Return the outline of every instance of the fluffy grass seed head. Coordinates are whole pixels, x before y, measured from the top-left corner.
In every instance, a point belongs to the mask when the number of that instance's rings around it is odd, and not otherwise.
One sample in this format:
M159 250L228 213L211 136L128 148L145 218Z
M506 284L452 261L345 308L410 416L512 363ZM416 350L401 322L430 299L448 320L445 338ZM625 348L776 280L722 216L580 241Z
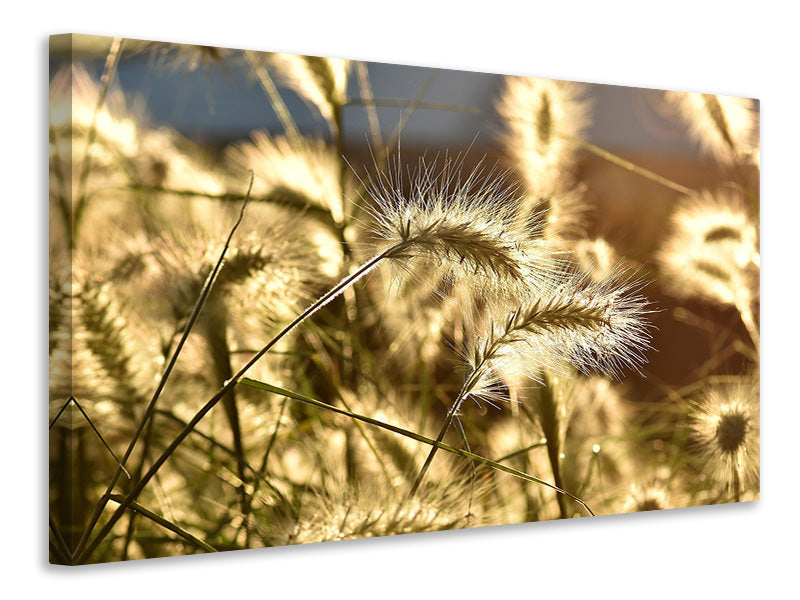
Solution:
M574 185L566 186L546 197L538 197L533 209L527 208L527 218L531 219L533 215L539 214L543 222L542 235L547 239L561 241L563 245L568 245L570 240L579 239L586 236L585 228L589 217L589 210L584 198L586 191L586 185L579 183ZM522 210L526 210L525 203Z
M570 417L570 429L568 434L603 446L606 440L618 440L624 437L632 423L619 386L603 376L594 375L589 377L576 378L567 391L571 398L572 409Z
M280 455L272 453L271 464L279 460L284 464L270 471L277 475L285 471L288 480L295 483L299 497L296 511L268 511L263 515L263 535L270 545L300 544L453 529L490 524L493 510L483 507L489 487L472 481L462 463L446 461L450 468L437 467L437 476L430 478L413 499L407 498L408 486L427 455L426 447L390 432L376 436L376 429L360 430L356 427L341 427L319 422L314 429L314 435L295 440L296 451L293 457L282 449L293 445L291 439L282 444ZM372 413L376 418L405 427L406 420L390 409L390 414ZM378 456L388 471L377 465ZM370 438L369 448L364 437L365 433Z
M113 286L91 275L79 263L74 265L69 282L61 281L61 285L51 289L51 298L57 302L56 310L62 313L62 318L50 322L56 329L50 332L50 354L49 376L51 408L58 410L71 395L94 417L98 414L104 416L104 431L115 434L129 431L132 427L136 406L145 400L158 365L154 360L145 341L138 338L132 325L130 312L126 311Z
M528 193L519 199L518 217L522 228L526 229L531 236L540 236L553 244L554 251L568 248L574 240L586 237L586 224L589 217L589 210L584 198L587 188L583 183L572 184L565 181L563 186L551 193L541 196Z
M350 61L343 59L295 55L280 53L266 54L267 62L277 73L281 82L297 93L302 99L315 106L326 121L332 125L336 122L335 115L346 99L348 76Z
M432 364L444 351L443 336L450 328L451 304L455 301L452 295L453 288L441 280L433 277L423 278L421 273L412 280L407 278L399 280L388 270L379 270L370 282L377 297L383 299L377 307L382 326L386 328L391 341L386 353L387 357L400 372L410 372L417 368L417 362L421 359L427 364Z
M50 84L50 118L49 137L50 191L51 205L61 209L63 232L75 237L79 222L85 222L85 204L102 204L103 208L97 216L101 219L111 213L130 212L130 195L121 190L129 181L121 165L139 148L140 132L138 124L130 115L121 93L113 86L109 89L102 106L98 109L100 86L81 65L70 65L58 70ZM87 164L91 165L89 176L82 172ZM89 131L94 131L94 138L89 145ZM77 206L81 207L81 221L77 216ZM82 229L92 229L88 224Z
M669 91L665 93L667 102L676 108L681 117L688 125L690 134L704 150L723 162L735 163L746 157L756 157L758 153L758 117L754 100L744 98L706 94Z
M472 482L463 462L444 453L432 466L428 479L413 499L407 499L408 488L424 462L429 450L426 446L397 433L374 427L361 427L355 422L323 414L321 419L306 423L311 429L308 435L298 436L296 430L279 442L270 456L269 469L275 480L294 485L298 511L267 511L255 517L263 524L263 536L272 545L308 543L439 530L489 524L492 512L483 503L488 491L485 484ZM342 389L342 403L352 411L434 438L438 424L425 417L415 396L401 394L366 384L356 392Z
M672 292L681 297L701 296L720 303L736 306L748 306L757 293L757 276L760 259L758 248L758 231L738 194L727 190L719 190L714 192L704 191L698 194L675 213L673 217L674 231L657 256Z
M319 139L306 138L295 140L279 137L275 138L264 132L252 133L252 141L235 145L227 150L227 157L236 172L244 179L248 170L255 174L252 197L269 199L271 204L287 206L313 217L308 208L325 211L335 223L341 224L344 217L343 192L340 181L340 162L332 148ZM304 226L306 235L317 250L320 261L320 271L328 277L338 276L343 260L339 239L318 220L307 218Z
M210 297L211 302L222 301L236 326L257 336L278 322L285 322L307 298L309 282L316 277L314 258L302 237L291 237L283 226L275 226L271 220L284 216L271 206L254 204L248 207L248 213L227 252ZM190 313L208 276L219 257L229 229L239 207L218 201L196 200L182 222L155 239L150 252L144 257L138 284L146 289L153 306L158 302L174 316L183 319ZM152 310L157 316L162 311Z
M51 193L70 199L77 205L90 199L81 209L82 233L91 238L94 230L102 228L109 219L129 230L136 229L130 222L150 211L152 218L170 221L183 215L186 203L186 197L149 192L146 201L140 193L132 191L138 188L163 188L201 195L217 195L226 191L225 176L195 144L181 138L177 133L166 127L148 128L146 112L138 99L126 99L120 90L112 86L98 109L101 86L82 66L73 65L58 72L51 84L51 129L50 133ZM87 147L90 131L94 132L91 145ZM89 165L88 175L82 171Z
M626 369L639 370L646 361L645 351L649 348L651 326L645 318L651 311L647 299L639 294L642 283L632 279L625 280L625 272L616 273L601 283L592 281L588 276L567 271L555 277L551 288L546 294L532 295L510 311L504 305L486 331L478 336L467 359L473 370L465 393L492 401L492 393L498 378L511 380L528 379L539 380L541 370L561 371L567 363L582 373L600 372L619 378Z
M592 240L586 239L579 240L573 244L573 252L581 269L588 274L596 281L601 281L610 275L618 262L618 258L616 252L608 243L604 238L596 238Z
M759 477L760 421L758 383L743 381L734 384L709 388L701 399L693 408L691 415L693 432L699 449L705 458L707 468L714 481L722 483L737 492L757 486Z
M383 251L396 267L411 275L420 268L428 277L433 272L454 282L467 279L475 289L488 293L489 297L504 295L544 283L555 263L548 243L519 227L518 215L513 188L506 187L505 176L477 167L466 178L461 177L461 162L445 158L440 168L437 158L427 163L424 158L410 175L409 189L405 192L400 165L371 179L366 191L372 202L364 208L372 217L372 233L379 251Z
M508 77L503 91L497 103L497 110L507 123L503 140L507 152L522 174L526 183L528 192L536 196L548 196L562 187L562 180L574 163L574 145L569 138L580 138L589 121L588 117L589 105L584 98L584 86L576 83L540 78Z
M94 130L93 144L88 149L91 158L92 178L102 175L103 187L123 187L131 183L195 191L199 194L222 194L225 190L221 175L210 160L205 160L200 148L183 139L174 131L166 127L156 128L148 127L148 116L141 98L126 98L119 88L111 86L98 109L102 86L81 65L73 65L58 72L50 85L51 107L50 113L51 137L51 153L58 152L63 157L71 159L75 166L81 165L85 153L89 130ZM124 177L111 180L108 172L114 172ZM77 172L72 178L78 179Z
M252 142L241 143L228 149L227 154L235 169L244 173L251 169L254 173L253 197L275 195L274 202L281 203L280 193L286 196L286 204L292 200L289 196L293 194L297 202L305 202L327 209L337 223L341 223L343 216L342 192L339 179L340 161L331 147L321 140L310 138L294 141L281 137L273 137L262 131L252 133Z
M228 176L218 165L197 146L182 138L174 131L166 128L143 129L137 154L133 159L133 170L131 175L135 182L143 185L195 193L199 196L217 196L226 192L229 185ZM247 177L237 177L232 182L241 188L243 181L247 181ZM185 205L185 197L181 197L177 203L173 200L172 204ZM162 196L161 203L166 200Z
M138 150L139 130L137 122L130 114L121 91L113 86L109 91L98 111L97 107L100 94L100 86L81 65L73 64L60 70L50 84L50 126L57 131L69 133L82 143L93 124L95 131L95 141L91 148L93 160L102 165L112 162L120 155L131 156ZM83 146L77 156L83 157Z
M261 203L252 203L247 208L245 217L231 242L210 294L177 364L175 380L181 382L181 393L194 398L212 393L222 382L216 370L228 359L220 351L227 353L234 372L276 331L276 327L294 318L312 294L311 286L320 279L312 249L288 220L286 225L276 226L274 222L287 219L278 208ZM118 261L124 268L111 268L97 275L107 278L150 333L145 337L165 349L182 331L219 256L240 207L234 203L196 198L187 203L183 219L172 222L168 228L121 238L119 245L125 249ZM284 380L288 358L277 353L253 365L251 377L277 382ZM216 368L209 368L208 357L215 357ZM282 342L281 351L292 343L288 338Z
M442 489L425 491L409 501L394 491L385 492L380 490L354 492L345 488L342 497L323 495L304 504L302 512L296 520L276 521L269 527L268 538L274 545L301 544L456 529L484 525L486 521L475 517L470 511L469 491L460 481Z

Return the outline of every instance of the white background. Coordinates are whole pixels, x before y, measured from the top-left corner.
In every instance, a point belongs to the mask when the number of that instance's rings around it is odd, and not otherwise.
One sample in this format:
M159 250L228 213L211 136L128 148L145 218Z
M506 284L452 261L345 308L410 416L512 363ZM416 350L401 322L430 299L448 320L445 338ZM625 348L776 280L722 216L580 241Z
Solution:
M132 2L25 2L4 9L2 92L3 238L3 370L0 568L5 597L49 595L56 598L229 597L450 596L531 597L722 597L790 595L797 592L798 470L800 418L795 341L798 328L798 142L800 105L796 80L799 51L795 17L769 2L554 2L546 8L503 0L445 5L431 1L295 3L257 2L170 3L139 0ZM382 539L71 569L47 566L46 408L47 152L47 35L74 32L288 52L603 83L712 92L760 98L762 118L762 499L757 503Z

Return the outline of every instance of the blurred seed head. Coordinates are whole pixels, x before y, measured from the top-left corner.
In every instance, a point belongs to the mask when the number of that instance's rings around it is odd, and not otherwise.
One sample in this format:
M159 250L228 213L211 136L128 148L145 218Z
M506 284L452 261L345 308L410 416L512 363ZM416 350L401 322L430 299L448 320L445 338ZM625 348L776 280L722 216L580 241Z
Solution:
M479 489L471 489L466 478L459 478L444 486L424 489L412 499L407 500L394 489L384 488L374 485L361 487L357 491L343 486L337 494L326 493L303 505L299 515L294 519L275 519L267 527L266 537L274 545L300 544L456 529L486 525L488 518L481 515L481 497L486 494Z
M571 138L580 138L589 122L589 102L584 98L585 88L581 84L548 79L520 77L506 77L506 85L497 103L498 112L506 121L506 131L502 139L506 150L524 178L528 193L534 196L547 197L562 188L575 161L574 145Z
M630 416L622 396L621 386L601 376L594 375L589 377L580 377L575 379L568 393L572 399L572 407L569 434L587 440L588 447L600 442L601 448L606 441L622 439L628 431L631 424Z
M137 155L133 160L131 177L135 182L147 186L196 193L198 197L223 195L229 187L236 186L239 192L247 180L245 176L233 178L222 170L211 156L202 151L200 147L182 138L175 132L167 128L142 129ZM180 203L185 205L185 196L180 198ZM168 198L162 196L161 201L165 202Z
M88 73L84 67L78 64L73 64L61 69L54 77L50 84L50 127L56 130L62 139L74 138L83 142L93 124L96 131L96 140L91 149L97 164L102 165L112 162L119 156L133 156L138 149L139 135L138 124L131 114L121 91L114 87L110 88L101 107L97 110L100 86Z
M288 234L291 221L286 214L271 206L252 203L247 207L245 218L233 239L208 301L210 306L206 311L224 310L232 327L241 338L235 346L260 347L268 333L277 325L290 320L310 294L309 287L318 276L313 251L301 236ZM133 247L130 252L140 258L135 278L131 282L131 297L144 313L168 323L181 323L191 313L205 283L221 253L228 234L235 221L239 206L221 201L194 199L187 207L182 219L173 223L171 228L150 239L132 242L150 248L142 253ZM275 221L286 221L287 225L276 225Z
M378 251L386 251L393 264L407 275L413 275L418 268L438 279L446 278L454 282L468 280L477 293L501 296L535 285L546 278L549 269L555 263L548 243L519 227L517 207L512 190L505 185L504 175L478 167L462 178L461 161L445 158L440 166L438 159L429 162L423 158L409 177L409 190L405 192L404 179L399 163L387 173L380 173L369 181L367 192L371 203L363 208L372 216L371 227Z
M608 243L604 238L595 238L594 240L582 239L574 243L573 251L578 264L583 271L591 276L594 281L601 281L609 276L618 263L618 258L616 252Z
M690 133L704 150L722 162L733 163L748 158L757 162L758 148L758 115L755 101L745 98L715 95L668 91L665 96L667 102L677 109L679 115L687 123Z
M274 138L262 130L252 133L252 142L241 143L228 149L227 156L234 168L243 175L250 169L255 175L253 190L254 197L266 197L274 194L273 202L280 203L282 193L287 204L292 201L314 205L328 210L335 221L341 224L343 216L343 191L340 185L340 161L333 149L322 140L310 138L295 142L283 137Z
M747 305L756 298L758 291L758 275L760 260L758 248L758 231L741 198L736 192L728 190L718 190L714 192L702 191L677 210L672 219L673 232L656 256L665 276L665 282L675 294L681 297L700 296L724 304L738 306Z
M535 206L539 211L539 217L533 216L537 213L528 211L528 219L537 219L543 223L540 227L544 238L560 242L557 247L560 248L568 245L569 241L586 236L585 229L588 216L588 208L584 200L586 187L583 183L571 184L565 184L561 189L546 196L538 198Z
M740 485L742 489L757 489L759 477L760 419L758 382L744 379L738 383L711 387L704 392L703 396L693 407L691 415L693 432L697 447L705 458L706 471L714 480L731 488L735 485Z
M148 128L146 114L142 106L131 108L137 102L124 99L121 91L112 85L99 109L100 84L91 77L82 66L74 65L58 72L51 83L51 121L50 158L51 196L77 203L83 200L79 245L96 242L96 231L116 227L128 232L148 228L143 220L162 220L166 222L181 218L186 204L186 197L152 191L136 192L141 188L165 188L199 195L218 195L227 190L225 176L199 147L183 139L175 132L167 128ZM92 144L88 146L90 131L94 131Z
M279 81L294 91L304 100L317 108L323 118L333 126L336 122L335 115L346 99L348 75L351 61L342 59L294 55L281 53L264 54L268 65L277 72Z
M487 331L477 336L467 359L480 376L475 378L474 388L466 392L479 396L492 389L499 375L512 381L521 378L539 380L538 372L544 369L560 371L568 364L584 373L598 372L620 377L623 371L630 369L637 370L646 362L645 353L649 347L651 325L645 319L650 310L648 301L638 293L642 286L641 282L625 278L625 272L619 272L602 282L594 282L587 276L569 270L552 276L551 288L540 294L533 294L511 309L501 304Z
M91 417L103 415L104 433L113 437L132 431L135 408L145 397L152 388L153 373L156 366L146 340L138 339L130 322L130 317L111 286L94 278L78 264L74 264L70 280L51 280L51 320L49 381L51 408L57 411L70 396L74 396ZM61 317L53 320L54 314Z
M632 513L673 508L671 497L666 488L657 483L653 483L645 485L638 483L632 484L626 500L621 512Z
M395 367L405 373L411 374L418 369L420 360L432 366L445 349L444 337L451 329L451 314L461 314L453 308L455 290L453 286L433 275L424 277L421 269L414 277L400 279L388 270L379 270L369 282L369 288L377 299L376 307L381 326L387 330L389 343L385 354Z

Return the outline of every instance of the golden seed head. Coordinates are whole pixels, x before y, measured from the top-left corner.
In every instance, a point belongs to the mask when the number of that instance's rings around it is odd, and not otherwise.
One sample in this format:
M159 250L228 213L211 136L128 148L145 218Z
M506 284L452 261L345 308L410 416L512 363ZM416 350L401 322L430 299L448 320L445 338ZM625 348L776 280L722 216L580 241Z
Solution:
M578 263L582 270L587 273L596 281L601 281L610 275L618 262L618 258L614 249L603 238L597 238L593 240L584 239L577 241L574 245L573 251L576 257Z
M534 196L549 196L561 188L563 176L574 164L574 148L573 139L580 138L588 122L588 103L583 97L585 87L576 83L539 78L507 77L506 86L497 103L498 112L507 121L503 140L507 153L520 171L526 183L528 193Z
M279 53L265 54L267 62L277 73L281 82L293 90L302 98L316 107L324 119L333 125L336 111L343 105L346 98L348 75L350 60L333 58L306 56Z
M252 142L241 143L228 149L227 157L233 168L243 176L249 171L254 172L253 198L270 196L275 204L296 204L301 210L304 204L322 208L328 211L337 224L343 221L343 191L340 185L339 175L340 163L335 151L322 140L310 138L295 141L282 137L273 137L262 131L252 133Z
M636 483L632 485L622 512L640 512L672 508L668 491L664 486L658 483L642 484Z
M479 397L486 391L491 392L494 383L499 376L514 380L521 376L539 381L541 369L563 371L567 364L584 373L599 372L618 377L627 369L638 370L646 361L645 353L649 346L651 326L645 318L650 311L648 301L638 293L642 284L634 280L626 281L622 272L599 283L582 274L567 271L553 276L550 289L533 291L522 303L509 308L509 304L498 303L484 332L477 335L467 359L474 371L473 385L467 392Z
M718 302L737 306L749 304L757 294L757 274L759 269L758 232L739 195L731 190L719 190L715 192L701 191L677 210L672 220L674 230L657 255L666 283L675 294L682 297L702 296Z
M367 191L371 204L363 208L372 216L372 231L379 247L396 266L409 273L423 265L427 272L453 281L468 280L473 288L487 294L489 298L506 295L545 280L554 262L549 242L533 236L519 226L514 190L506 185L505 175L477 168L461 178L461 161L445 157L440 167L438 158L431 161L422 160L411 175L409 192L405 192L401 168L399 164L371 179Z
M713 479L731 485L735 483L746 488L757 484L759 468L759 451L760 439L758 382L747 378L743 378L738 382L708 388L692 410L692 428L697 448L705 458L706 467Z
M757 156L758 150L758 114L756 110L756 102L751 99L718 95L668 91L665 96L667 103L674 107L682 119L687 123L690 133L704 150L719 160L730 163L740 161L745 158Z

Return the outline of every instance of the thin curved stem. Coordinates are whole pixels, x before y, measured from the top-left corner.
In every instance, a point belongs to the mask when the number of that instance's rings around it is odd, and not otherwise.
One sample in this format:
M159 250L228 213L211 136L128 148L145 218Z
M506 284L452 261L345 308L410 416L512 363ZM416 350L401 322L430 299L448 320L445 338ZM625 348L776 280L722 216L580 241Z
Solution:
M89 556L110 531L125 511L138 497L144 488L168 459L211 409L236 386L245 373L279 341L304 321L334 299L347 288L369 273L396 248L391 247L368 261L352 274L345 278L299 315L255 355L209 400L202 407L153 463L147 472L121 502L117 509L91 542L77 556L76 562L81 563Z
M231 230L214 268L208 276L181 337L162 375L158 385L150 401L147 406L134 434L105 493L98 502L94 512L76 548L76 555L81 555L91 533L96 525L121 474L125 470L124 466L131 455L133 450L155 410L158 400L170 376L185 343L204 306L223 263L225 255L235 233L243 218L255 177L251 171L249 186L237 220Z
M290 114L273 81L263 63L259 53L252 51L244 51L244 55L251 67L263 90L269 99L274 110L286 132L289 137L296 140L301 137L296 125Z
M382 139L379 120L377 114L376 107L372 99L372 91L369 79L368 70L365 62L356 60L355 64L360 88L363 96L366 101L365 106L373 147L378 148L382 147Z
M217 552L217 550L209 544L193 535L177 525L139 504L134 502L129 506L129 510L133 513L140 514L168 530L178 535L188 542L195 545L206 552ZM111 494L108 499L118 503L123 502L123 497L118 494Z
M441 443L454 418L460 409L466 396L466 393L476 371L473 371L465 381L459 393L448 412L447 415L433 446L430 451L411 488L406 499L411 499L416 493L439 447L440 441Z
M733 494L733 502L741 502L741 486L739 472L738 468L734 462L731 466L732 476L732 481L731 486Z
M70 236L70 243L72 248L76 247L78 230L88 198L86 192L86 185L91 168L91 148L94 143L97 133L97 118L100 110L105 101L111 80L117 68L123 45L123 38L113 38L107 57L100 83L101 83L97 101L93 111L91 123L87 133L85 151L78 176L77 199L74 212L72 216L72 224Z
M753 312L749 304L745 302L739 302L736 306L740 314L741 319L754 345L756 352L758 352L760 348L760 334L754 318Z
M692 189L672 181L654 172L633 163L595 145L571 136L559 135L563 139L565 139L615 164L660 184L666 187L682 194L689 195L693 193Z

